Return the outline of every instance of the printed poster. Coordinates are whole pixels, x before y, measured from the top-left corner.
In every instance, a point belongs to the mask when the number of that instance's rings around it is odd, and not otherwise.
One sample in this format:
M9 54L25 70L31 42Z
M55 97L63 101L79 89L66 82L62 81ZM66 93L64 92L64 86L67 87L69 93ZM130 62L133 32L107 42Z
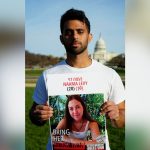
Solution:
M53 116L50 120L50 132L52 148L54 150L64 150L62 149L69 150L105 150L105 127L106 123L105 116L101 114L100 109L101 106L104 102L104 93L99 90L103 87L99 86L94 86L97 82L96 78L89 78L92 74L74 74L68 73L70 74L52 74L47 76L47 84L48 85L49 104L54 110ZM53 89L52 86L50 86L53 85Z

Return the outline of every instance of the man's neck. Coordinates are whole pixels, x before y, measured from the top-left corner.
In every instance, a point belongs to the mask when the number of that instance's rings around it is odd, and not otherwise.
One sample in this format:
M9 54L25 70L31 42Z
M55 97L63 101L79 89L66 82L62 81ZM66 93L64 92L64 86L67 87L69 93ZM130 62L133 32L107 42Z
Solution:
M73 55L67 54L67 59L66 60L67 64L73 67L78 68L84 68L90 66L92 64L92 60L91 59L88 55L88 53L84 53L86 54L81 54L74 56L76 55Z

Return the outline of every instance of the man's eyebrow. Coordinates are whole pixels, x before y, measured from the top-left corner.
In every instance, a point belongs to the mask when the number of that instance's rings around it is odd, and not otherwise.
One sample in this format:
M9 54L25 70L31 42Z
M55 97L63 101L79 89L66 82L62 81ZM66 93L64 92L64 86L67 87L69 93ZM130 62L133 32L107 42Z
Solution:
M83 28L78 28L75 30L86 30Z
M68 28L63 31L84 31L86 29L80 28L74 29Z
M67 30L72 30L74 29L68 28L64 29Z
M63 31L67 32L65 31L73 31L73 29L67 28Z

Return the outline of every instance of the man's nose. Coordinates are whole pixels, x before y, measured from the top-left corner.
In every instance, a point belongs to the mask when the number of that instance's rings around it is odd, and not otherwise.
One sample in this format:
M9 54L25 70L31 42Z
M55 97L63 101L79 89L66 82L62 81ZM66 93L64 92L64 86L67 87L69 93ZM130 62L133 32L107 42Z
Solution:
M78 39L78 33L75 31L74 30L73 37L74 39Z

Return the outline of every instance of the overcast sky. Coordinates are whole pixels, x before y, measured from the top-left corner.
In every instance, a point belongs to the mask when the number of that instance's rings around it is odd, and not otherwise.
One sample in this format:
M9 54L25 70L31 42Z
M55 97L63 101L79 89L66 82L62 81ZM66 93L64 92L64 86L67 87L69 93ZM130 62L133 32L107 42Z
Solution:
M43 54L50 54L56 56L64 56L65 50L63 46L59 41L60 29L59 22L60 24L60 18L63 13L67 10L71 8L79 9L84 10L91 23L91 32L93 35L93 39L89 45L88 49L89 53L93 53L96 41L97 41L101 32L102 37L106 43L107 51L112 52L123 53L125 48L124 49L125 41L124 43L125 37L125 4L124 0L93 0L95 1L89 0L33 0L26 0L25 17L26 21L25 26L25 48L31 52Z

